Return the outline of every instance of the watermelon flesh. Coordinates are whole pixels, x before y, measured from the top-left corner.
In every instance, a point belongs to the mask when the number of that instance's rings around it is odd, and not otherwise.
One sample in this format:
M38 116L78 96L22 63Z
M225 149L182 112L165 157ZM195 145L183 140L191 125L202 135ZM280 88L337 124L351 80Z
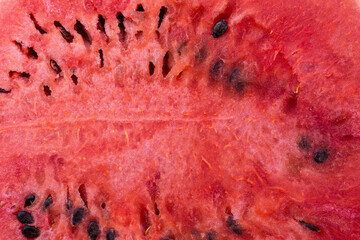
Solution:
M323 3L308 1L299 2L278 0L264 1L128 1L93 0L75 1L2 1L0 8L0 93L0 222L2 239L25 239L24 228L38 239L348 239L360 239L360 141L360 44L360 9L357 1L330 0ZM33 218L33 223L23 223L18 220L20 211L27 211ZM31 227L38 229L37 235Z

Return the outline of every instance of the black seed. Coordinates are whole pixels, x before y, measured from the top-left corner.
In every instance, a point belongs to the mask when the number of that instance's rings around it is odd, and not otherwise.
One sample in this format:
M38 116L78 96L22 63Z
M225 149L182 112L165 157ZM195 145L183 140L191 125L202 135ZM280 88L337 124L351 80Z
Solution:
M74 84L77 85L78 83L78 77L74 74L72 74L71 78Z
M73 42L74 37L70 32L66 30L60 22L56 21L54 21L54 24L57 29L59 29L60 32L63 38L69 43Z
M313 225L303 221L299 221L300 224L311 230L316 232L320 232L320 229L317 227Z
M240 69L236 68L232 71L232 72L229 78L229 81L234 88L238 91L241 91L245 88L246 84L245 80L242 76Z
M126 38L126 34L124 22L125 19L123 14L120 12L118 12L117 15L118 22L118 26L120 30L119 36L119 40L122 42L125 42Z
M49 86L45 85L43 87L45 95L47 96L51 96L52 91L51 90Z
M76 226L77 225L82 221L85 211L85 209L83 208L78 208L74 210L72 218L72 225Z
M226 32L228 28L227 23L225 20L221 20L217 22L214 26L212 32L212 36L215 38L217 38L221 36Z
M67 194L66 199L65 206L67 210L70 210L72 207L73 206L72 201L70 197L69 187L67 185Z
M22 233L25 237L30 238L35 238L39 236L40 234L40 230L37 228L33 226L26 226L22 229Z
M6 94L11 93L12 90L11 89L9 90L5 90L7 89L0 88L0 93L5 93Z
M27 196L25 200L25 204L24 207L26 207L31 206L34 201L35 201L35 195L31 194L32 195Z
M154 74L155 66L150 60L149 65L149 75L152 76Z
M242 235L242 230L240 226L236 221L237 220L234 220L232 216L229 216L226 221L227 226L236 234L238 235Z
M160 211L159 211L156 201L154 204L154 211L156 215L160 215Z
M26 72L25 72L9 71L9 77L12 78L22 77L25 78L30 78L30 74Z
M100 64L100 68L103 68L104 67L104 63L103 50L101 49L99 49Z
M142 4L138 4L136 10L136 11L140 12L144 12L144 8L143 8Z
M106 234L106 240L115 240L116 238L116 234L114 229L109 229Z
M160 28L161 24L162 23L166 13L167 13L167 8L164 6L162 6L160 10L159 15L158 28Z
M101 15L99 13L98 18L97 29L101 32L106 36L106 40L108 43L109 39L109 38L107 34L106 35L105 24L105 18Z
M43 29L42 28L38 23L33 14L32 13L28 14L30 15L30 17L34 24L36 29L42 34L46 34L47 32Z
M38 59L38 57L37 53L32 47L28 47L27 50L26 54L29 58Z
M50 66L52 69L56 74L60 74L62 71L62 70L55 60L51 59L50 60Z
M76 24L74 26L75 31L82 36L84 43L87 46L85 47L89 47L92 43L92 38L89 33L85 28L83 24L78 20L76 20Z
M53 199L51 195L52 194L49 194L44 203L44 209L45 209L49 208L52 203L53 203Z
M17 215L17 219L18 219L20 223L27 224L31 224L35 221L34 220L32 216L29 212L23 211L19 211Z
M314 157L315 162L320 163L322 163L326 161L330 155L327 149L320 149L315 152Z
M89 223L87 230L88 234L90 238L90 240L96 240L100 233L100 231L98 223L95 221L93 221Z
M312 148L311 147L311 140L307 137L303 136L298 143L298 146L299 148L304 150Z

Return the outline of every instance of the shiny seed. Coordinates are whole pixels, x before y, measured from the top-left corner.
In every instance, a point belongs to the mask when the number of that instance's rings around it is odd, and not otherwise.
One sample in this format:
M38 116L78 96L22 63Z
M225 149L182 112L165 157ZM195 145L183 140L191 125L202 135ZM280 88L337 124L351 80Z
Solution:
M93 221L89 223L87 230L90 240L96 240L97 238L100 234L100 229L98 223L95 221Z
M26 226L22 229L22 233L25 237L30 238L35 238L39 236L40 234L40 230L37 228L33 226Z
M26 196L25 203L24 207L27 207L32 205L32 204L35 200L35 195L32 194L30 195L27 197Z
M24 211L20 211L19 213L18 211L17 218L19 221L20 222L24 224L31 224L35 221L34 220L32 216L29 212Z
M225 20L221 20L217 22L214 26L212 32L212 36L215 38L217 38L221 36L226 32L228 28L227 23Z
M85 211L84 208L77 208L76 210L75 208L72 218L72 225L76 226L77 225L82 221Z
M326 161L330 155L328 152L328 150L324 149L320 149L316 151L314 155L314 161L318 163L322 163Z

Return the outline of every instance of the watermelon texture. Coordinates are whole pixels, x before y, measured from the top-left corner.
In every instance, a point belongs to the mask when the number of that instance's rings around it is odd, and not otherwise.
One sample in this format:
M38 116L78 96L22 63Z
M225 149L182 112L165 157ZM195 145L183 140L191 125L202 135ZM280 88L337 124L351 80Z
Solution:
M43 239L206 240L252 239L256 240L339 239L360 239L360 8L357 0L267 0L187 0L75 0L1 0L0 8L0 239Z

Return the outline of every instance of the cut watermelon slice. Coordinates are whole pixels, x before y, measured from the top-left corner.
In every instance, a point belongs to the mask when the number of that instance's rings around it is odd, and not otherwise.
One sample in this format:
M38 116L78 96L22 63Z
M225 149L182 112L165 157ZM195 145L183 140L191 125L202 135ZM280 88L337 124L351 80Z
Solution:
M18 0L1 2L0 9L0 209L1 239L151 239L160 240L203 239L207 240L238 239L360 239L360 123L360 30L360 7L356 0L304 1L300 2L279 0L261 1L132 1L88 0L80 1Z

